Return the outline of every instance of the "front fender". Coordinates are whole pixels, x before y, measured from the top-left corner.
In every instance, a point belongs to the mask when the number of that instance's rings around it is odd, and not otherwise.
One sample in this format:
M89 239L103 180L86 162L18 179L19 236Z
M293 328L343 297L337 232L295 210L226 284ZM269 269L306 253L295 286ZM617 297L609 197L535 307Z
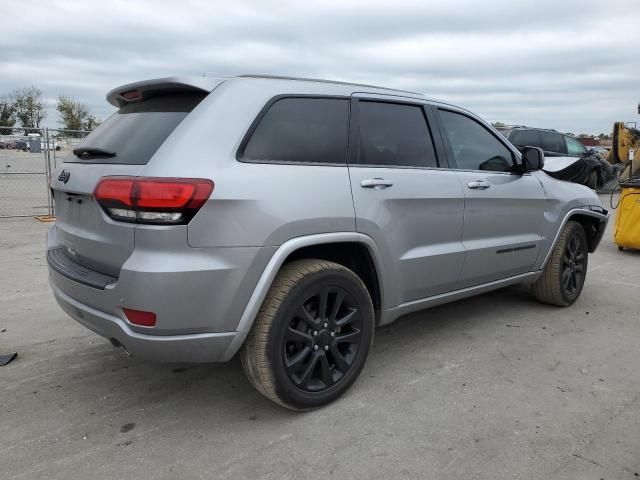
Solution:
M549 259L554 248L558 241L560 234L567 223L573 219L587 217L592 218L600 225L595 236L589 239L589 250L592 254L597 247L605 231L609 216L607 211L602 208L598 206L584 206L586 207L571 208L564 216L557 229L553 240L545 250L544 255L540 255L536 265L538 269L543 269ZM601 212L596 210L600 208Z

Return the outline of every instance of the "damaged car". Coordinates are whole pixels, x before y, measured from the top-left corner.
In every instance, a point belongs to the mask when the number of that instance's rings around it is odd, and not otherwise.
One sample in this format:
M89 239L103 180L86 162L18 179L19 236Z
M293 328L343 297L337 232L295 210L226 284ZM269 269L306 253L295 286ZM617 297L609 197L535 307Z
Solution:
M610 164L599 156L597 152L586 148L578 139L551 129L534 128L523 126L505 126L498 129L510 142L520 150L526 146L532 146L540 148L544 151L545 159L544 171L555 178L585 185L593 189L599 188L606 184L615 174Z

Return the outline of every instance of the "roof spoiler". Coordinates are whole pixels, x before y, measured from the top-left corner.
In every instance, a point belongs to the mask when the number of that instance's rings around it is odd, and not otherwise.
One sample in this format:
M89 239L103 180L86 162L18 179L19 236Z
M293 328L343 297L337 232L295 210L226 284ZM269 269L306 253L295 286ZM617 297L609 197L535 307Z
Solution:
M152 79L127 84L113 89L107 93L106 98L109 103L119 108L128 103L138 102L153 96L179 92L195 92L210 93L213 89L226 80L225 78L203 77L168 77L164 78Z

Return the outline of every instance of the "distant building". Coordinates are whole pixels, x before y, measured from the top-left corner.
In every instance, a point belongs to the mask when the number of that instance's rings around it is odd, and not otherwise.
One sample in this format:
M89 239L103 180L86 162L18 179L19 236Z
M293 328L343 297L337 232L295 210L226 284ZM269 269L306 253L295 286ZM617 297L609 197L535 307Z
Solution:
M578 137L578 140L586 147L591 147L600 145L600 139L593 137Z

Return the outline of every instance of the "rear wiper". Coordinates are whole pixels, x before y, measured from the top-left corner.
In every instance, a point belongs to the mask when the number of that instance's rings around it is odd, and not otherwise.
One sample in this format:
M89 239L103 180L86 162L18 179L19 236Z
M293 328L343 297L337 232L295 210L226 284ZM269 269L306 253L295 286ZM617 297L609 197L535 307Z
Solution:
M104 149L97 147L79 147L74 149L73 150L73 154L80 158L81 156L86 158L91 157L116 157L116 152Z

